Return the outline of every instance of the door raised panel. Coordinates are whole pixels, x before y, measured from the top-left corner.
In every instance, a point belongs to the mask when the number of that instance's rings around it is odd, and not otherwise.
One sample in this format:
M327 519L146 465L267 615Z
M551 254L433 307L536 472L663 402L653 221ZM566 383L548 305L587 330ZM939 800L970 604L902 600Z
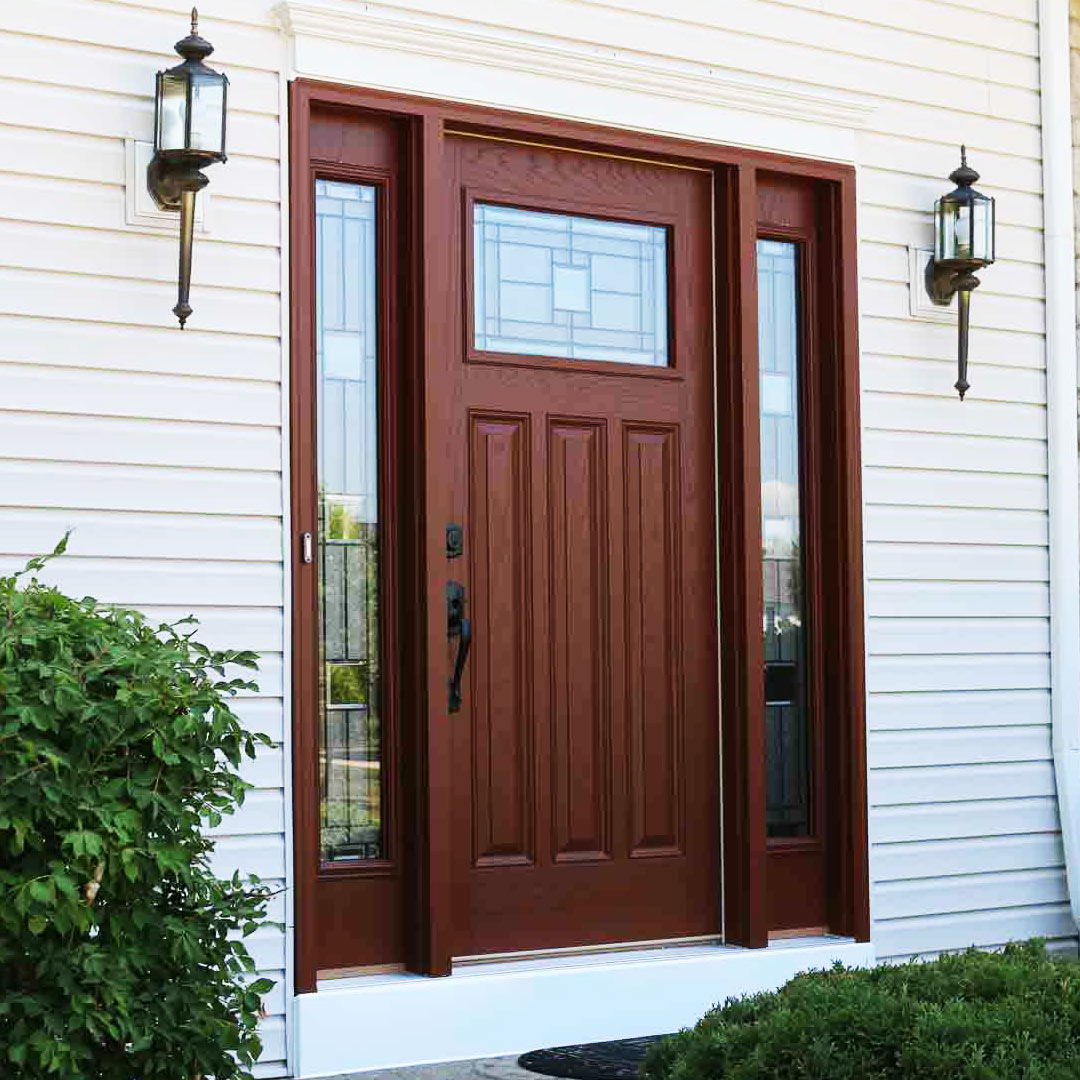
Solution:
M529 500L531 463L530 422L527 416L473 412L469 418L470 488L468 532L473 587L471 604L474 632L472 667L473 857L475 865L529 864L533 859L533 743L531 618L531 557Z
M665 425L625 425L623 429L624 532L626 556L625 591L626 619L626 655L630 852L633 857L666 856L682 852L682 704L680 692L681 641L679 428Z
M611 733L609 613L606 426L603 421L550 419L547 448L551 691L551 804L553 835L552 849L555 862L584 861L607 858L611 852Z

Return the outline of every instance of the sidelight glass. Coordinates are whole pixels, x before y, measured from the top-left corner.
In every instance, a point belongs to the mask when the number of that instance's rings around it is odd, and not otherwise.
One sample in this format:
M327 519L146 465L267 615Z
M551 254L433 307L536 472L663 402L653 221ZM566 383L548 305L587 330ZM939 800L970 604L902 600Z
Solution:
M316 229L317 485L319 509L317 552L319 582L320 736L320 839L322 860L338 864L385 858L385 767L380 695L379 635L378 354L376 239L377 189L368 185L320 180L316 181Z
M667 228L477 203L473 207L474 251L474 345L480 351L606 361L657 366L668 366L668 303Z
M806 685L806 642L802 534L799 412L798 249L795 243L761 239L757 245L759 328L759 384L764 620L766 756L766 818L769 837L804 837L811 832L810 753Z

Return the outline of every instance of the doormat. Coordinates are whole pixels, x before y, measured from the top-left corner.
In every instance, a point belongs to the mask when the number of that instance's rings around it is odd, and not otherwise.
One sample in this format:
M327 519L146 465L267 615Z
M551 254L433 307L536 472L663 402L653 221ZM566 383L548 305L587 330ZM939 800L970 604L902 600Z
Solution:
M527 1070L549 1076L578 1080L637 1080L640 1067L650 1046L666 1036L652 1036L531 1051L518 1057L518 1065Z

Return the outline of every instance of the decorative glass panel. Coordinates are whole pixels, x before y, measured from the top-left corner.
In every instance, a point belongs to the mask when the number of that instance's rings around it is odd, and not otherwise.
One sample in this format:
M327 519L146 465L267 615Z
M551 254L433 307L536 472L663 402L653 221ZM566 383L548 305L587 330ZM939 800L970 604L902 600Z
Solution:
M338 863L385 857L385 794L380 699L379 644L379 551L377 361L376 193L372 186L321 180L316 182L316 337L318 404L318 476L319 524L318 544L321 725L320 766L322 860Z
M474 207L474 309L475 349L482 351L668 366L667 228L476 203Z
M796 244L760 239L757 244L758 270L761 470L766 724L766 818L769 837L805 836L811 832L810 752L806 700L805 622L801 536L799 424L799 348Z

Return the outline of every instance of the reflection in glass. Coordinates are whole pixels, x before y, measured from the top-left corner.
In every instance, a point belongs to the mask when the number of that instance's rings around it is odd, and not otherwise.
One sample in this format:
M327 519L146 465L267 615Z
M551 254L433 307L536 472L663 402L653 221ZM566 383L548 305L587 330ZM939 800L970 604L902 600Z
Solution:
M798 424L799 380L797 246L788 242L759 240L757 246L758 272L761 470L766 724L766 818L769 837L805 836L811 832L808 729L806 699L805 617L802 584L799 429Z
M186 144L186 129L187 89L186 80L162 74L162 100L160 118L161 129L159 135L160 150L183 150Z
M667 229L659 227L475 203L474 208L474 301L475 349L483 351L597 360L660 366L668 365Z
M379 683L379 647L377 410L376 191L370 186L321 180L316 182L316 334L318 413L318 498L319 641L321 668L320 782L321 854L324 861L345 862L385 857L383 756Z

